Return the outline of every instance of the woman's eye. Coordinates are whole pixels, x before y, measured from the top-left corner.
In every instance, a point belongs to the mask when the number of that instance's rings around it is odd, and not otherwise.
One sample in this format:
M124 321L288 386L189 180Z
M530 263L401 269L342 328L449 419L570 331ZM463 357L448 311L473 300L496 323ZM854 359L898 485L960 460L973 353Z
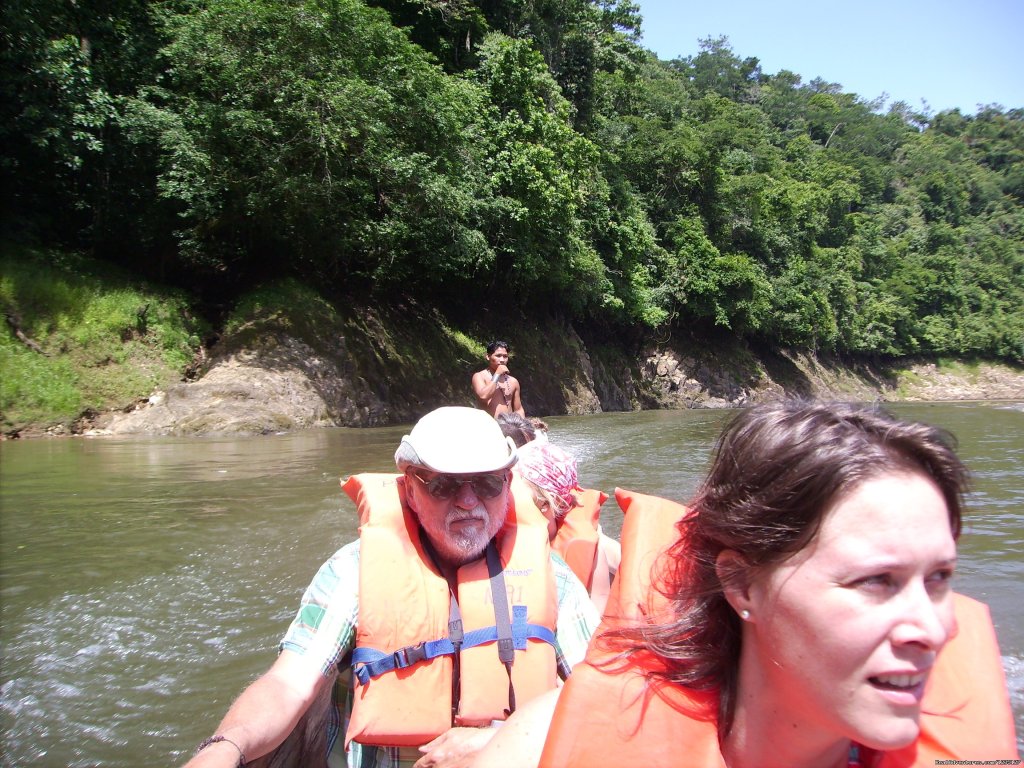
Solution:
M955 574L955 570L952 568L943 568L931 574L928 578L928 583L934 587L944 588L949 586Z
M895 586L895 580L891 574L886 573L882 574L876 574L859 579L855 582L855 586L863 588L876 590L883 589L888 589Z

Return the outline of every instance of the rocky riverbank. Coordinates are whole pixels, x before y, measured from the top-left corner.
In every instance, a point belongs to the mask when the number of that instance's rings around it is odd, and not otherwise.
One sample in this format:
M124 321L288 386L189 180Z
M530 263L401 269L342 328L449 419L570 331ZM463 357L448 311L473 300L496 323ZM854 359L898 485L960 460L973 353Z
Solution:
M360 309L301 333L279 315L256 317L239 332L220 341L195 380L165 388L123 410L93 415L78 422L70 431L81 434L263 434L325 426L375 426L410 422L440 404L473 404L468 378L483 365L483 342L497 332L508 337L513 346L512 372L522 381L524 405L530 415L580 414L626 410L736 407L785 395L866 401L955 400L1024 400L1024 370L996 363L943 363L931 361L851 362L816 356L754 349L729 338L698 338L685 335L627 343L586 335L561 321L502 320L500 332L487 325L455 332L435 313L405 306L392 310Z

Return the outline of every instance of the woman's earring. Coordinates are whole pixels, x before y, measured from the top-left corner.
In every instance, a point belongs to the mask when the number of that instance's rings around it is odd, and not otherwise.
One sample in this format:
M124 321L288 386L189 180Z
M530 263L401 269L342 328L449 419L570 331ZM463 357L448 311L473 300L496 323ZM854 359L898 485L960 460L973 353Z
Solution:
M750 611L748 609L744 609L740 611L740 615L743 620L749 620L751 615Z

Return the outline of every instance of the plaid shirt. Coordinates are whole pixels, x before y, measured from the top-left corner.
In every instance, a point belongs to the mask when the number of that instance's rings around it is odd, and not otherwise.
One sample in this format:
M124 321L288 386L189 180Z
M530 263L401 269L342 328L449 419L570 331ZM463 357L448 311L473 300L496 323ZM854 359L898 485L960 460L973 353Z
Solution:
M360 544L358 540L341 548L321 567L304 595L298 612L281 643L281 648L320 660L322 673L326 676L332 675L339 662L354 648L358 617ZM556 553L550 553L557 587L558 608L556 630L556 658L570 668L583 659L590 639L599 622L599 617L585 589L566 564ZM353 742L347 756L348 768L410 768L422 755L417 748L362 747ZM338 711L328 734L329 766L339 768L346 765L343 743L343 727L351 710L351 689L348 675L341 674L336 685L334 698Z

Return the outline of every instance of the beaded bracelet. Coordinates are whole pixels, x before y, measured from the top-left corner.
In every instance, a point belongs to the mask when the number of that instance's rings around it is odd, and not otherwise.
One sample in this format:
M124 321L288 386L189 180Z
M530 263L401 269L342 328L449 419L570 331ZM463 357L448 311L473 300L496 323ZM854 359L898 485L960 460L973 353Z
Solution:
M246 764L244 754L239 746L230 739L222 735L213 735L201 742L196 749L196 755L210 745L221 742L225 742L230 744L239 752L239 758L238 767L243 768Z

